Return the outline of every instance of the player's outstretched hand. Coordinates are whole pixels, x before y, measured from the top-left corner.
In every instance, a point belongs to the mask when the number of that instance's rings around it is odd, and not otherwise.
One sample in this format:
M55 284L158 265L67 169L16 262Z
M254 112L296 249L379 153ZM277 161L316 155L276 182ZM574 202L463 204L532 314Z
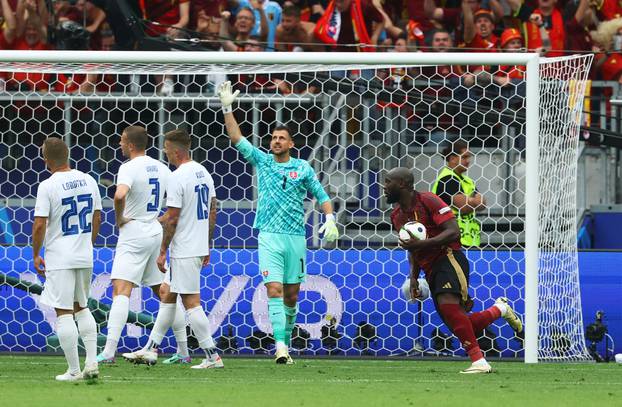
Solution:
M231 113L231 106L240 92L239 89L232 93L231 88L231 81L225 81L218 86L217 93L221 101L222 107L224 113Z
M210 257L210 255L205 255L207 256L204 256L202 264L203 268L204 267L208 265L209 265Z
M326 220L319 230L319 234L323 234L323 239L328 242L332 242L337 239L339 234L338 229L336 225L335 219L333 214L326 215Z
M42 276L45 276L45 263L44 259L40 255L36 255L33 260L34 266L35 269L38 274Z

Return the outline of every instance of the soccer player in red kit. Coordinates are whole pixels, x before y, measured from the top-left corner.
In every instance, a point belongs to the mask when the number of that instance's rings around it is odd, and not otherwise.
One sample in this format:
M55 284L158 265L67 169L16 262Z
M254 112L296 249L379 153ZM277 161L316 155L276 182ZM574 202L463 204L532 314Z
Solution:
M407 241L400 240L400 246L409 252L411 294L414 299L420 295L417 279L422 268L424 272L436 309L444 322L459 340L472 362L471 366L460 372L466 374L489 373L493 370L485 359L476 339L476 334L481 332L498 318L503 317L516 333L521 333L523 328L522 323L504 297L498 298L493 306L481 312L467 313L473 305L467 292L469 279L469 263L461 249L459 228L451 208L438 196L429 192L421 192L414 190L414 177L409 169L400 167L392 170L386 175L384 182L384 192L389 204L395 204L391 216L392 225L398 232L406 222L415 221L423 224L427 230L427 237L424 241L412 238Z

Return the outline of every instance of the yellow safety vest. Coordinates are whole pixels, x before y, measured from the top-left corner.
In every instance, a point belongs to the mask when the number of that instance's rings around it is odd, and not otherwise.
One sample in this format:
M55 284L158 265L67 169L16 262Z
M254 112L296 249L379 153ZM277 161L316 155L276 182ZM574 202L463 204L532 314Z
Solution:
M456 208L452 207L452 211L456 217L458 225L460 229L461 237L461 244L466 247L478 247L480 244L480 225L475 218L475 211L468 214L462 215L460 213ZM446 166L439 174L437 179L432 188L432 192L437 194L439 181L443 178L450 176L459 180L462 191L462 193L468 197L472 195L475 190L475 184L473 180L466 175L460 176L451 169Z

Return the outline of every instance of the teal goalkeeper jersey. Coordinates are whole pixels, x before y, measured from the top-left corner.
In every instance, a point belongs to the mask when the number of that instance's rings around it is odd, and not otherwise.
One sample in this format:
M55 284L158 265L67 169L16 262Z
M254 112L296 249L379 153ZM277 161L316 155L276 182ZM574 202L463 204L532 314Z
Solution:
M325 192L314 171L307 161L294 158L285 163L276 162L273 155L262 151L254 146L243 137L240 142L234 146L250 164L256 167L258 182L258 201L254 227L263 232L277 233L295 235L305 235L304 212L303 202L309 191L321 204L329 200L327 193Z

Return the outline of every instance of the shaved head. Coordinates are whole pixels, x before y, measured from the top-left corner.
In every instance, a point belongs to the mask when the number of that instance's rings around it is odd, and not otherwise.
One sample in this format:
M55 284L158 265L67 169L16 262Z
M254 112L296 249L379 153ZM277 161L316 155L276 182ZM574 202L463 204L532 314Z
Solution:
M399 167L389 171L385 176L384 187L384 192L388 203L392 204L400 201L400 198L409 194L413 191L414 183L414 177L410 169L403 167Z
M403 167L399 167L397 168L391 169L387 175L391 177L393 180L402 182L411 189L414 184L414 178L411 170L407 168Z

